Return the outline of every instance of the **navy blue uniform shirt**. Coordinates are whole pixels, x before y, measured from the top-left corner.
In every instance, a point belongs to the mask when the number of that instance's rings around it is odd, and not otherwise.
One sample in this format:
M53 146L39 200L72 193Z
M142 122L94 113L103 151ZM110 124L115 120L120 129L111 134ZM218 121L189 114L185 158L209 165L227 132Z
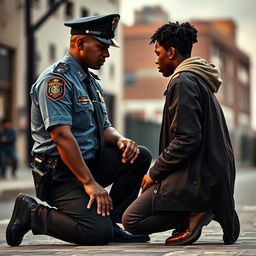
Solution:
M91 101L86 87L89 79L92 89L96 92L102 113L103 119L103 128L111 127L107 114L106 106L102 97L102 89L96 79L98 77L90 74L92 73L85 72L78 62L76 61L70 53L67 53L63 59L59 62L54 64L46 69L39 77L32 87L30 93L32 101L31 114L31 124L32 136L35 142L32 150L33 154L44 154L55 157L58 153L56 146L50 136L49 128L56 125L68 125L72 126L72 133L78 143L80 149L84 159L90 159L95 158L96 153L100 146L100 140L92 102Z

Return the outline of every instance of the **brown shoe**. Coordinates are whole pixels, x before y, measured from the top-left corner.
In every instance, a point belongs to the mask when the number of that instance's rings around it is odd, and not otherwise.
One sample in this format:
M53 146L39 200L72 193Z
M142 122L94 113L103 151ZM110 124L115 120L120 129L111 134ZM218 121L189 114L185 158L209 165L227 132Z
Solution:
M196 224L194 223L191 225L188 226L193 226L193 228L188 228L184 231L180 232L174 232L173 235L166 239L165 244L165 245L172 246L184 245L188 245L193 243L199 239L202 231L203 226L204 226L208 225L213 218L214 217L213 213L209 212L205 214L201 218ZM195 214L191 219L195 218L196 220L197 216ZM201 214L203 213L198 213L198 215Z

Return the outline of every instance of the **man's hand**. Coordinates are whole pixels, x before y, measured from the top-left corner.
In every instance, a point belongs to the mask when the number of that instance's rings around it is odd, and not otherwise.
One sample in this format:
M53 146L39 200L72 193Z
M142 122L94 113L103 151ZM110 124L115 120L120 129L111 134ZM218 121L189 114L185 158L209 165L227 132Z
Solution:
M90 209L95 199L97 202L97 213L100 215L105 216L109 216L110 214L110 210L113 210L113 205L112 200L107 191L101 186L98 183L94 182L91 184L84 184L84 188L87 194L89 195L90 199L87 206L87 209Z
M154 183L154 180L148 175L150 174L146 174L146 176L145 174L142 180L141 187L141 193L144 193L149 186Z
M134 162L137 158L139 154L139 150L138 146L135 142L131 140L126 138L122 138L117 141L117 145L120 150L123 151L122 158L122 163L126 163L130 161L131 164L135 163Z

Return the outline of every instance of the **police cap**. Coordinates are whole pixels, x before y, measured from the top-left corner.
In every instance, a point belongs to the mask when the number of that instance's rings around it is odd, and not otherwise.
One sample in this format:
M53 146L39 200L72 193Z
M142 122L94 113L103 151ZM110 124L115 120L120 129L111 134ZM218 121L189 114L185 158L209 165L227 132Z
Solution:
M65 22L64 23L65 26L71 27L71 34L74 35L90 35L94 37L96 39L102 42L111 46L119 47L119 45L114 38L114 33L117 26L120 18L120 14L111 14L107 15L100 15L94 16L84 17L77 19L70 20Z

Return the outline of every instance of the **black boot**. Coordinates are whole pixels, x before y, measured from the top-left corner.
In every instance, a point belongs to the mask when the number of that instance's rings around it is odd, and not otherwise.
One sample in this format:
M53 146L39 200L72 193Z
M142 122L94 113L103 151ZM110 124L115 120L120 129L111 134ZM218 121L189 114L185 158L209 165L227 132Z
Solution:
M137 243L146 242L150 240L150 237L147 235L134 235L125 230L121 228L116 224L113 224L114 234L114 238L113 242L124 243Z
M8 245L14 246L18 246L22 241L23 237L31 228L31 209L37 206L37 202L31 197L28 195L21 193L17 196L17 198L16 199L12 216L6 230L6 240Z

